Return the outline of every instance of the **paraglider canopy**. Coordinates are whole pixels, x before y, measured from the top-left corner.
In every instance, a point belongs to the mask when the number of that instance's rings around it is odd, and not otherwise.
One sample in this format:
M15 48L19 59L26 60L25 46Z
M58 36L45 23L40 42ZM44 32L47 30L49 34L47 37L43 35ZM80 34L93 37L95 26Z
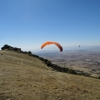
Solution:
M63 50L62 46L58 43L57 42L53 42L47 41L49 42L46 42L41 45L41 49L45 47L46 45L55 44L60 50L61 53Z

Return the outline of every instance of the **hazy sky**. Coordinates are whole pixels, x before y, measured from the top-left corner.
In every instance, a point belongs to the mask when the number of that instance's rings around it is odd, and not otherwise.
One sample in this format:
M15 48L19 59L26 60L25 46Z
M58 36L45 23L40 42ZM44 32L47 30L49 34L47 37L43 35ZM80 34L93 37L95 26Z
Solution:
M45 42L46 41L54 41L58 42L63 46L69 46L88 45L100 45L100 0L0 0L0 46L1 48L4 44L8 44L15 47L19 47L23 50L34 50L36 49L41 50L40 48L41 44Z

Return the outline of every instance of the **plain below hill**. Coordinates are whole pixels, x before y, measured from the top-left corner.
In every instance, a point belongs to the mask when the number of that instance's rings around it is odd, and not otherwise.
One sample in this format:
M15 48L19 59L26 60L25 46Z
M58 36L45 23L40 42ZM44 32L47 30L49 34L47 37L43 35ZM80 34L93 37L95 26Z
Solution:
M44 62L37 58L32 56L30 56L27 54L17 52L8 50L1 50L0 53L0 100L100 100L100 80L98 79L82 76L65 73L54 71L56 70L53 70L44 63Z

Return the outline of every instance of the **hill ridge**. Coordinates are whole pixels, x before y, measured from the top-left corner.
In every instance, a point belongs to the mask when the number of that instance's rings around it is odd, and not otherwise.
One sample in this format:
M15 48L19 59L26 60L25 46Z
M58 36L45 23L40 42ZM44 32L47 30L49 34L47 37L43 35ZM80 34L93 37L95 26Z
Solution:
M88 77L96 78L100 79L100 77L94 77L92 76L88 73L82 72L84 71L78 72L76 72L78 71L70 68L65 67L61 67L61 66L51 63L51 61L47 59L46 59L35 54L31 54L33 53L30 51L22 51L21 48L13 47L9 45L5 44L1 49L3 50L7 50L14 51L19 53L26 54L32 57L36 57L37 58L47 65L47 67L52 68L52 70L60 72L63 72L77 75L82 75Z

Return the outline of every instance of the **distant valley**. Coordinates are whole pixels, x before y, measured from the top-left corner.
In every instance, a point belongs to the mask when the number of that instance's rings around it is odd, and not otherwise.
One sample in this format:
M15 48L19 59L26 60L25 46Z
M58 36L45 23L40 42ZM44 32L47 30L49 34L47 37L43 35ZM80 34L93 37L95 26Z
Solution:
M84 72L90 74L90 76L95 77L96 77L100 76L100 48L98 47L89 47L91 48L87 48L78 50L66 50L63 52L53 51L55 52L51 51L53 52L48 51L44 52L39 52L37 53L38 55L50 60L51 62L60 66L64 67L68 67L74 69L78 72L80 73L81 71L81 73Z

